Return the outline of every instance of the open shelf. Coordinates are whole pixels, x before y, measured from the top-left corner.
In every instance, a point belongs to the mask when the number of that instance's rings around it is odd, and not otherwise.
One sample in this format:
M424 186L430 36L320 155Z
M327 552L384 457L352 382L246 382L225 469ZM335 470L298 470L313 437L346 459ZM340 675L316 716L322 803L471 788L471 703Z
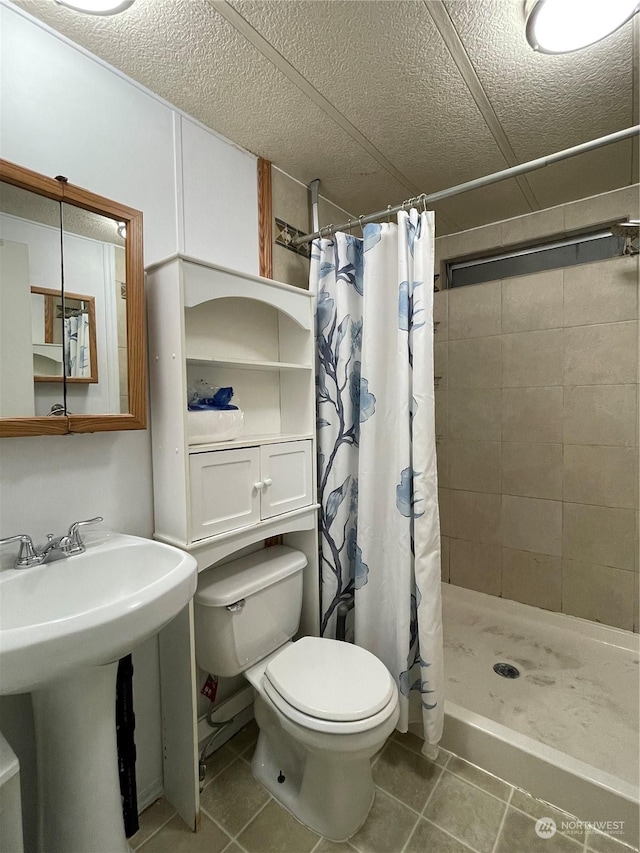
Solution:
M278 370L311 370L313 365L288 362L272 361L262 361L243 359L228 359L210 358L192 357L187 354L186 359L189 364L196 364L205 365L213 367L238 369L271 371Z

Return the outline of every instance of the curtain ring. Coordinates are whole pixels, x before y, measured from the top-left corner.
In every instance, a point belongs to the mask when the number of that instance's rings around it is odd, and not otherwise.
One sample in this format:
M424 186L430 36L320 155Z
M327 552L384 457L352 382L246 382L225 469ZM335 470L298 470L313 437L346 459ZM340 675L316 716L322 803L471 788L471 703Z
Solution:
M352 234L352 221L353 220L349 219L347 225L350 237Z
M427 203L427 195L425 194L422 195L423 205L423 209L424 213L428 212Z
M362 232L363 230L363 225L362 221L365 217L365 215L361 215L358 217L359 225Z
M392 205L388 205L387 208L387 223L390 224L390 220L391 214Z

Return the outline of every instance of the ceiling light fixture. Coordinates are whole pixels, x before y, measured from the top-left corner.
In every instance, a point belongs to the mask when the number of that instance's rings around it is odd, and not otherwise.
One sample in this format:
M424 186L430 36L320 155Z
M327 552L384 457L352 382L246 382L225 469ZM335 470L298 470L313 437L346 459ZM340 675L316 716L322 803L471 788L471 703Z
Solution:
M537 52L555 54L572 52L593 44L608 36L629 20L640 8L640 0L530 0L525 4L526 30L526 39Z
M134 0L55 0L60 5L84 13L98 15L111 15L119 13L127 9L133 4Z

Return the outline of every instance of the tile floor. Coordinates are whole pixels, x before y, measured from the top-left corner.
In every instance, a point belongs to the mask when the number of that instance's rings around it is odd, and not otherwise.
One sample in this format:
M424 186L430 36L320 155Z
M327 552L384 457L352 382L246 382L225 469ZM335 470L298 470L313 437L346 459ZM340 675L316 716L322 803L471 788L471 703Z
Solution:
M271 797L251 775L250 762L258 732L253 721L210 758L203 790L201 794L201 830L193 834L164 800L158 800L140 816L140 830L129 842L138 853L546 853L629 853L632 849L603 834L572 831L543 840L534 831L535 821L541 817L553 817L558 825L571 818L443 750L434 763L420 755L421 741L413 735L394 734L374 762L375 801L365 825L347 842L337 843L326 840L299 823Z

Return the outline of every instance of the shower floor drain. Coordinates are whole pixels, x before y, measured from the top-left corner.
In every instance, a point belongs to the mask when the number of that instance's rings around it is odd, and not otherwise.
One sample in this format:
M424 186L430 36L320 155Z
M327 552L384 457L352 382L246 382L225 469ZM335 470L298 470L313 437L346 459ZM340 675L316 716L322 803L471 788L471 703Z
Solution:
M499 662L493 665L493 669L497 674L503 677L513 679L518 678L520 674L519 670L514 666L510 664L503 662Z

